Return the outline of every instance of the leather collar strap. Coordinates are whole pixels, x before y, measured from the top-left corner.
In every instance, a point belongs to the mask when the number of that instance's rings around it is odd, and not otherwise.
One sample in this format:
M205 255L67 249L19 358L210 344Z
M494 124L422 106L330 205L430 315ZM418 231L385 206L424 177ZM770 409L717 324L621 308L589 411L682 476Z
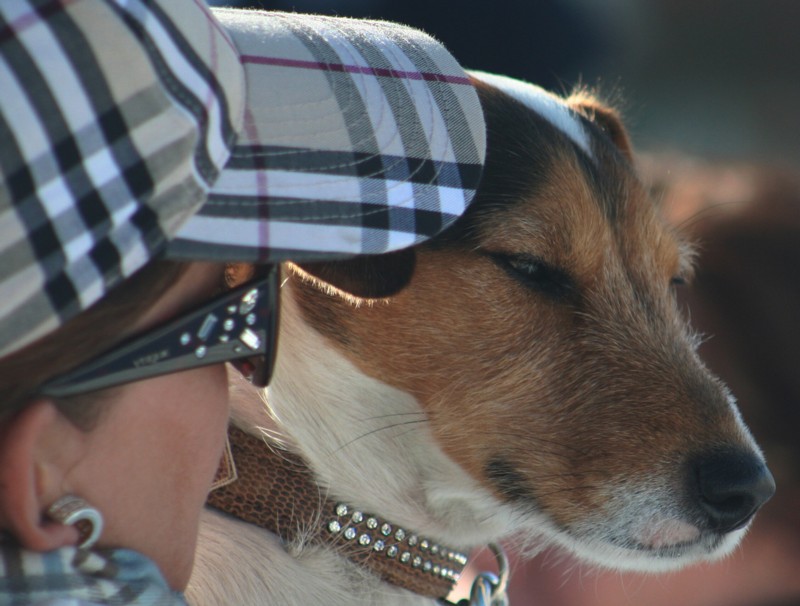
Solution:
M208 499L209 505L233 516L277 534L286 543L300 539L330 546L353 562L367 568L387 582L424 596L444 599L451 591L467 562L466 556L395 525L379 517L323 497L310 469L300 458L288 452L280 450L232 426L228 429L230 445L238 479L211 492Z

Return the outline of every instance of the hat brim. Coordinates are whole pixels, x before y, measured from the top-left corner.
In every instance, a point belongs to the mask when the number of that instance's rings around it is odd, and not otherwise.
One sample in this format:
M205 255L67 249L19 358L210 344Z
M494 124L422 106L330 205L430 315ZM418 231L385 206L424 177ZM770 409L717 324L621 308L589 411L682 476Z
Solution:
M383 253L410 246L439 233L463 213L477 189L485 154L484 120L477 95L466 73L441 45L420 31L390 23L282 13L220 9L213 11L238 50L245 75L246 97L243 123L228 160L202 208L184 224L166 250L170 257L258 261L303 260Z

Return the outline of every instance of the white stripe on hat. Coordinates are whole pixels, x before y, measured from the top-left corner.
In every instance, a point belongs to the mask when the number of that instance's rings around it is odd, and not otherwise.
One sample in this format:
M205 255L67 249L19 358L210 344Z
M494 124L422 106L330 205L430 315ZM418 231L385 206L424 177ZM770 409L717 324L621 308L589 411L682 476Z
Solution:
M126 6L121 7L141 24L154 39L162 53L162 57L176 78L191 91L207 111L208 119L208 135L204 141L208 155L219 169L229 155L229 148L222 131L223 120L221 106L218 95L211 91L207 81L186 58L183 51L176 45L173 36L165 30L159 18L153 14L143 3L138 3L139 11L130 9ZM187 113L188 118L194 121L195 117L179 102L176 107Z
M558 97L532 84L500 75L474 71L469 73L481 81L482 81L503 91L533 110L566 135L591 158L595 158L591 148L589 136L576 114Z
M98 270L97 265L86 256L84 255L65 267L65 273L69 276L70 280L77 288L78 299L82 308L86 308L103 296L106 292L103 277Z
M373 185L377 190L389 192L392 207L423 208L422 200L415 200L413 187L427 188L434 187L428 184L411 185L407 182L380 178L372 179L360 177L273 170L230 170L224 172L214 186L214 192L217 197L244 195L250 195L260 187L269 197L280 198L298 199L296 204L306 204L310 201L328 201L348 203L359 205L370 201L364 199L362 188L369 190ZM465 205L463 188L435 186L441 198L440 207L434 210L446 214L458 215L463 212ZM363 216L363 209L354 206L354 216L358 217ZM380 199L375 204L385 204ZM184 233L179 233L179 237L184 237ZM267 182L265 188L261 181ZM319 216L322 221L327 217Z
M362 179L356 177L275 170L225 170L214 185L214 195L222 197L229 195L251 196L253 191L261 191L272 197L306 198L313 200L329 200L358 203L363 202L361 192Z
M124 252L121 258L121 272L124 277L128 277L132 275L142 267L151 257L151 253L143 244L139 233L131 228L127 230L122 230L111 239L117 249Z
M28 265L18 272L3 279L3 297L1 310L6 313L24 308L25 304L36 296L41 291L45 276L38 265ZM51 329L58 324L56 318L52 317L48 319L41 319L36 321L46 322Z
M38 52L47 57L47 61L38 61L37 65L43 78L47 83L51 91L58 91L54 96L58 101L61 112L65 121L68 125L70 133L78 133L87 125L95 123L97 116L85 94L85 90L75 72L75 66L67 60L60 43L53 35L50 29L44 25L41 21L37 21L31 26L18 33L27 48L36 48ZM68 104L63 103L66 99L70 100Z
M303 250L322 253L332 251L355 254L363 252L363 242L373 230L376 236L393 248L401 248L415 244L419 238L418 234L403 232L389 232L387 242L387 231L353 226L335 226L306 223L272 221L267 224L235 218L210 218L195 215L183 228L178 236L182 240L252 248L266 248L267 242L270 249L295 250L298 243L302 243ZM345 250L343 246L345 242L350 244L349 250Z

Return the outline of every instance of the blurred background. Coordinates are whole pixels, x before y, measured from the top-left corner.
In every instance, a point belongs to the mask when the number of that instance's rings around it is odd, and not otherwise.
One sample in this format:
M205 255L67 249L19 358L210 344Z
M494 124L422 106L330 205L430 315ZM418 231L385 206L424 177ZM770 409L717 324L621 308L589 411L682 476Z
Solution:
M557 551L546 551L528 562L513 557L512 606L800 606L800 226L800 0L508 0L451 2L430 0L265 0L211 3L392 20L419 27L442 41L465 67L508 74L559 92L568 92L578 83L595 87L621 111L640 158L640 171L671 221L697 242L699 271L692 285L679 294L696 327L709 337L700 350L710 367L729 384L776 477L778 492L758 516L742 547L726 560L667 575L651 576L596 571ZM479 554L475 566L491 569L495 564L488 554Z
M690 153L716 157L800 162L800 31L800 3L796 0L467 0L452 2L441 0L246 0L211 3L260 7L268 9L387 19L419 27L442 41L465 67L501 73L528 80L554 91L569 91L576 83L597 84L609 94L618 91L634 142L642 149L678 148Z

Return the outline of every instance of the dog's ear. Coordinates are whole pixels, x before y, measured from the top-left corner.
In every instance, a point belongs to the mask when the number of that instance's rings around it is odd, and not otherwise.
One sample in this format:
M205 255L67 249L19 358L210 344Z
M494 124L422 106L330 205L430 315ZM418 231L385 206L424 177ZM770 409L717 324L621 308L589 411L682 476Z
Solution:
M295 263L295 265L317 280L347 294L363 298L383 298L391 296L403 289L409 282L414 271L416 256L412 248L379 255L360 256L345 260L337 261Z
M579 93L570 97L568 101L573 108L584 115L606 133L614 144L628 160L633 160L633 149L629 137L618 112L589 94Z

